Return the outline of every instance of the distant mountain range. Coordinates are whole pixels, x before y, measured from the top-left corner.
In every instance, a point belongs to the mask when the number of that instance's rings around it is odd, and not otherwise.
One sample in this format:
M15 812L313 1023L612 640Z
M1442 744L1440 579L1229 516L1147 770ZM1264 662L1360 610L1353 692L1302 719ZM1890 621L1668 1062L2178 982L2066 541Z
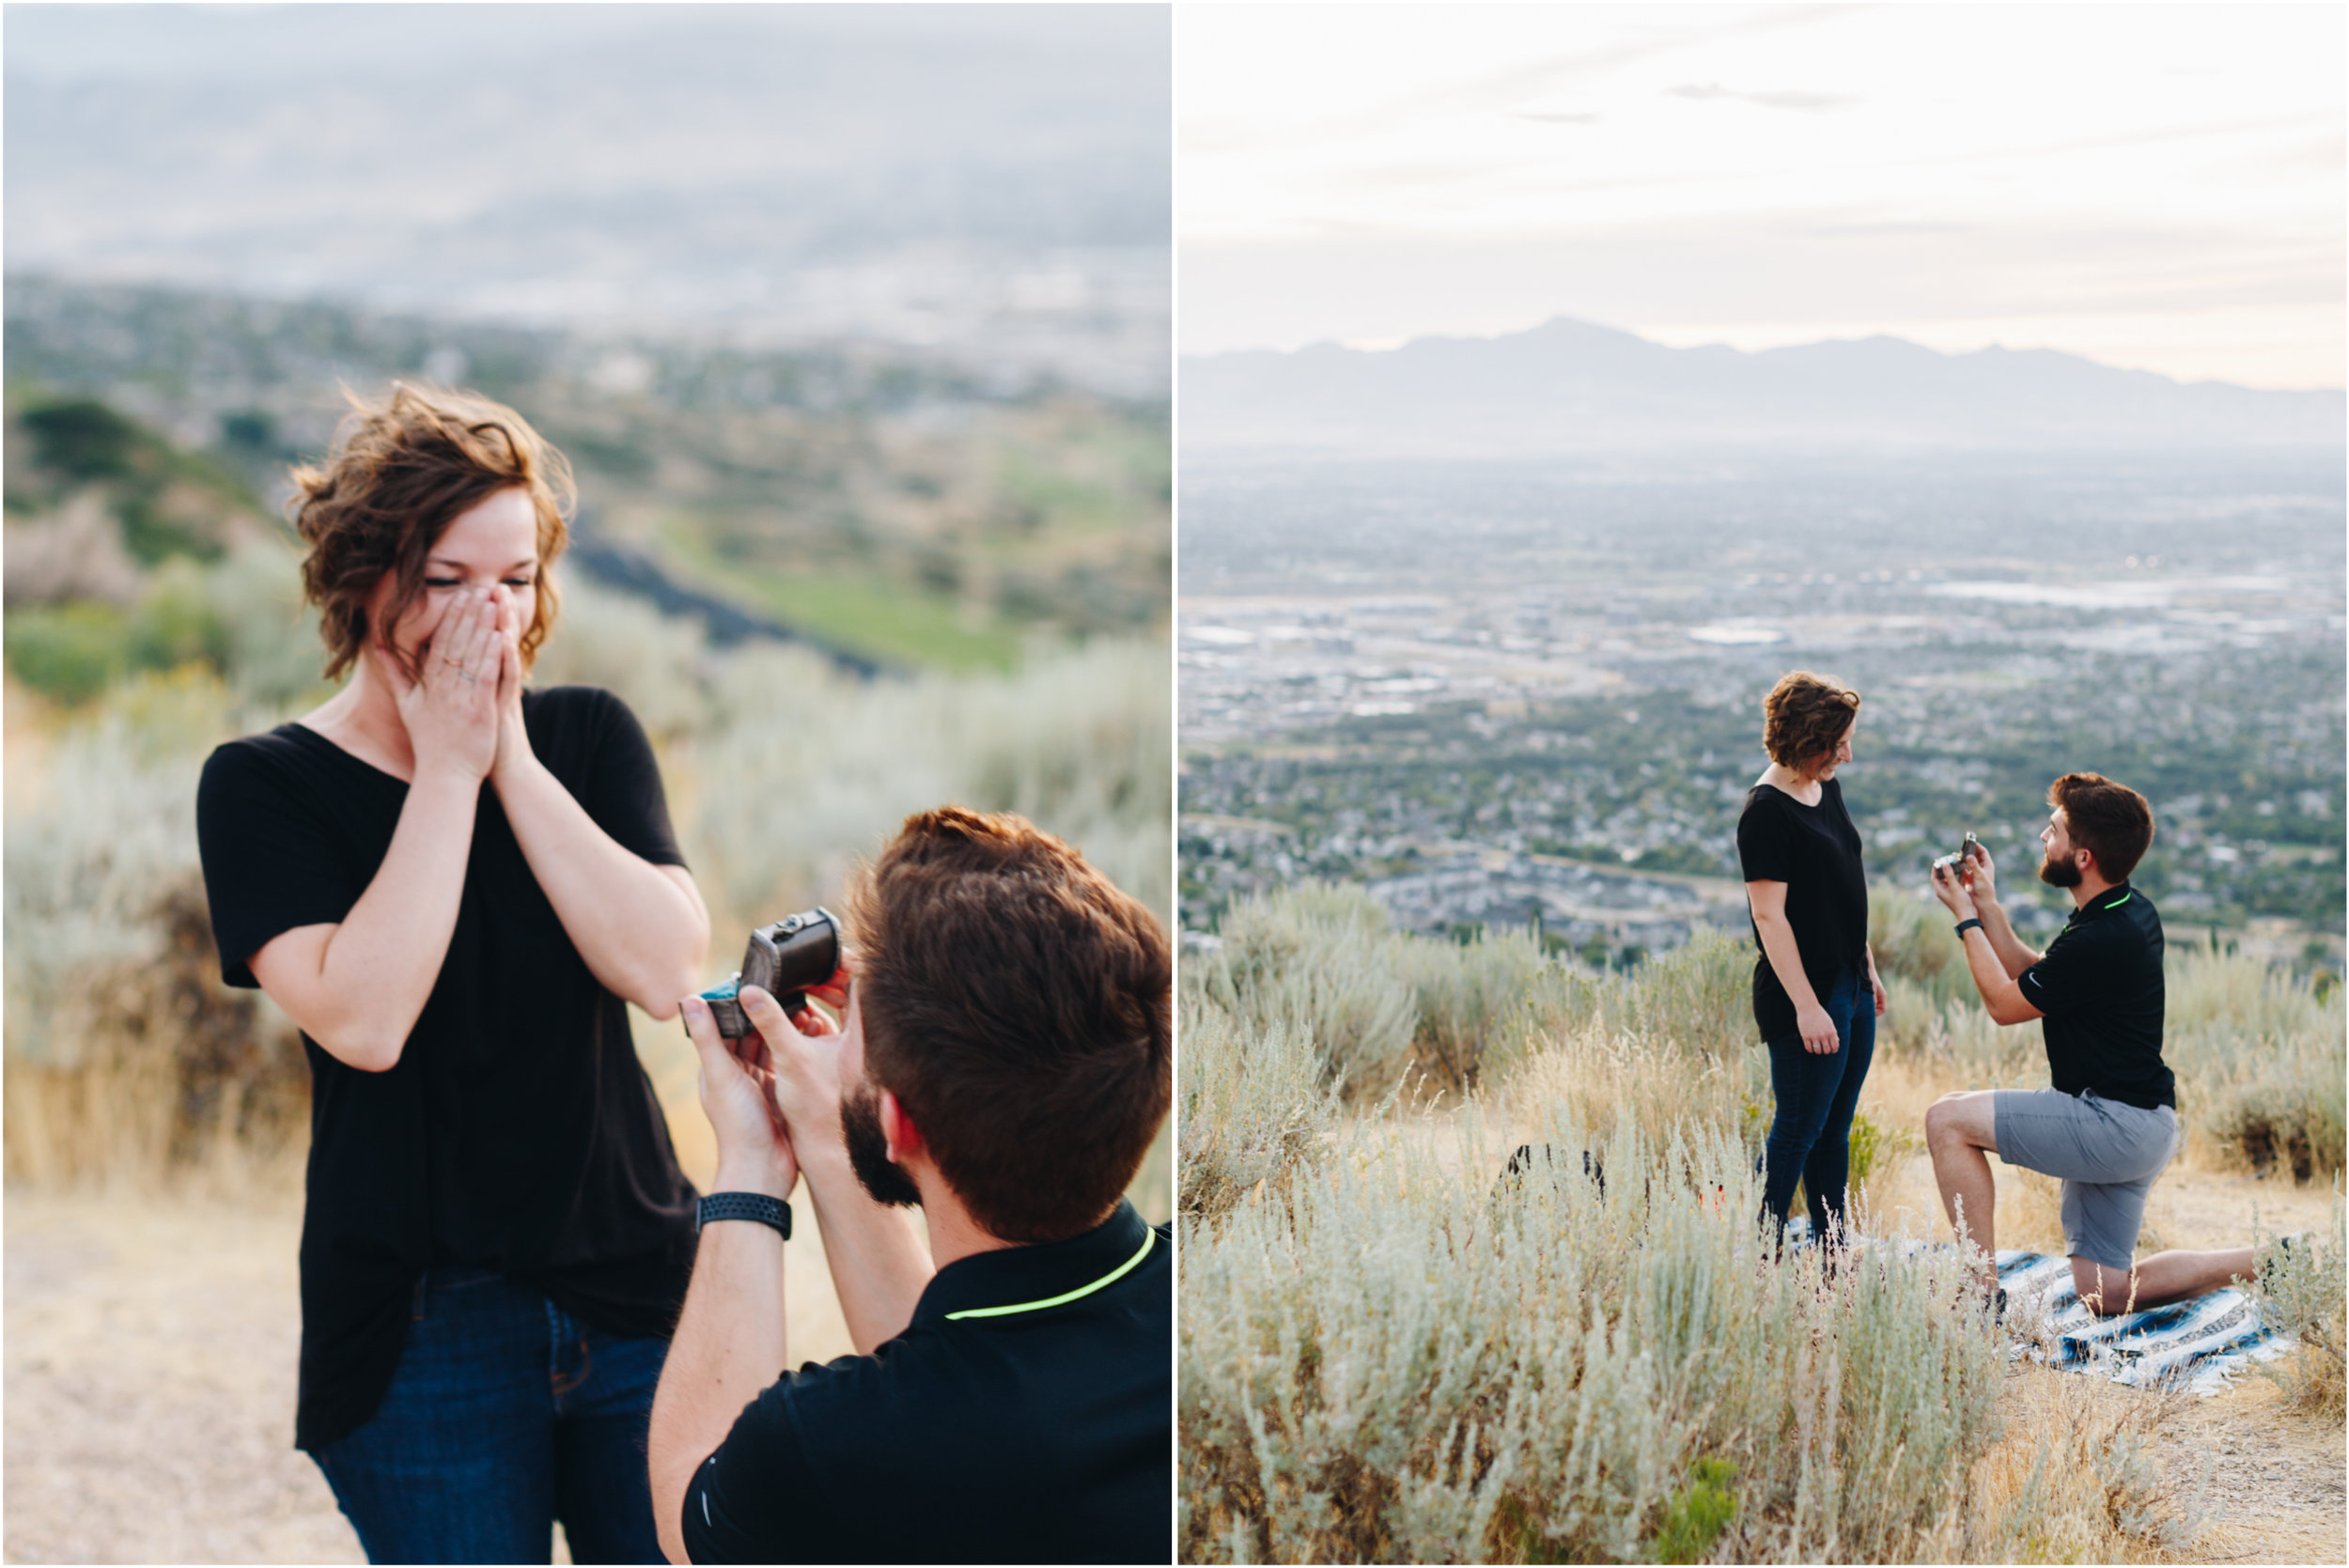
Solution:
M1185 452L1279 448L1338 456L1453 458L1680 450L1823 451L1840 449L2103 450L2340 446L2345 438L2342 391L2271 391L2112 368L2062 351L1990 349L1951 355L1887 335L1750 352L1719 346L1673 349L1622 331L1562 318L1525 332L1491 338L1428 337L1378 352L1322 344L1291 352L1254 351L1184 358L1180 367L1180 443Z

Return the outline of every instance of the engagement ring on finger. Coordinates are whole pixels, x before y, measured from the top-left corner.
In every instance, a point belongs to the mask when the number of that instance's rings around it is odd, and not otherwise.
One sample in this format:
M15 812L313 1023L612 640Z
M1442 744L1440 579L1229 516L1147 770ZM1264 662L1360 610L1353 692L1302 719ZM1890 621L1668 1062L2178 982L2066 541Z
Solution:
M459 677L464 679L471 683L477 683L478 676L459 668Z

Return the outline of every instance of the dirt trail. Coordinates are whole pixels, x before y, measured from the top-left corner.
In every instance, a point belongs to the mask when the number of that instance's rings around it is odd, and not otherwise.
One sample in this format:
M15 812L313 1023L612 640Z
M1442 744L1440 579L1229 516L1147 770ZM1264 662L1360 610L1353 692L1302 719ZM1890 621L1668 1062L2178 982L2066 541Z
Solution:
M298 1198L139 1197L9 1189L5 1211L5 1432L0 1440L8 1494L0 1553L7 1561L158 1562L359 1562L359 1545L311 1460L290 1448L299 1322L297 1285ZM803 1206L786 1279L789 1341L794 1358L826 1358L850 1349L824 1266L814 1216Z
M2255 1375L2240 1378L2230 1391L2185 1405L2181 1419L2155 1441L2155 1459L2170 1474L2196 1477L2208 1466L2204 1526L2190 1545L2185 1560L2202 1562L2333 1563L2349 1562L2349 1489L2344 1489L2344 1464L2349 1462L2342 1427L2339 1421L2283 1409L2278 1386Z
M2349 1496L2343 1478L2349 1452L2340 1422L2286 1410L2275 1383L2248 1371L2222 1393L2182 1401L2151 1444L2155 1464L2190 1492L2207 1469L2202 1527L2176 1560L2198 1562L2349 1563ZM2149 1202L2139 1252L2170 1247L2202 1250L2242 1246L2251 1239L2255 1210L2260 1230L2273 1234L2322 1229L2331 1219L2328 1189L2173 1166L2157 1180ZM2023 1193L2008 1167L1993 1162L2002 1207L1999 1245L2061 1250L2061 1241L2053 1192ZM1938 1200L1927 1161L1914 1157L1877 1186L1878 1211L1889 1218L1905 1208L1916 1225L1938 1217Z

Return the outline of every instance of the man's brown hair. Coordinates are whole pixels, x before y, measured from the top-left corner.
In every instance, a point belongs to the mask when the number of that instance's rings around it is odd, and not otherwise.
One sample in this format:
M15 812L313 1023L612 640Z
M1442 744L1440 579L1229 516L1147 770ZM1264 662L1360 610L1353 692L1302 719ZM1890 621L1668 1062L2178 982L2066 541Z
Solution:
M867 1075L907 1110L946 1181L986 1231L1009 1242L1065 1240L1101 1222L1131 1180L1171 1107L1172 951L1158 918L1088 864L1075 848L1012 814L983 814L950 806L913 815L849 893Z
M452 520L490 495L512 487L527 490L537 516L538 573L533 620L521 632L520 649L525 670L551 629L559 605L547 571L568 543L566 517L576 496L568 461L512 410L474 394L396 382L388 398L375 403L350 395L351 408L323 465L295 467L288 515L309 550L303 567L305 595L320 611L320 633L329 654L325 676L336 679L361 657L370 638L393 627L422 594L426 562ZM387 572L396 582L381 628L371 626L368 600Z
M1784 674L1764 700L1765 716L1764 745L1769 756L1780 765L1797 771L1832 753L1859 709L1860 695L1831 677L1824 677L1803 669Z
M2047 793L2048 805L2065 812L2068 838L2075 848L2086 848L2092 854L2097 873L2111 883L2125 881L2151 845L2155 831L2151 805L2141 793L2094 772L2073 772L2055 780Z

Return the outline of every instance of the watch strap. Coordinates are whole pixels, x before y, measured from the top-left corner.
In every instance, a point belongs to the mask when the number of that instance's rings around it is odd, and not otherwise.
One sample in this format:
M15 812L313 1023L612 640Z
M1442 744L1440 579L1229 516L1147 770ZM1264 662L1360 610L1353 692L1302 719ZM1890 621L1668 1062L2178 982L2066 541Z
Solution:
M1982 921L1976 917L1969 917L1955 925L1954 932L1961 939L1968 929L1985 929Z
M697 1205L696 1232L715 1220L748 1220L766 1224L777 1230L786 1241L791 1235L791 1211L788 1203L760 1193L741 1192L721 1192L702 1195Z

